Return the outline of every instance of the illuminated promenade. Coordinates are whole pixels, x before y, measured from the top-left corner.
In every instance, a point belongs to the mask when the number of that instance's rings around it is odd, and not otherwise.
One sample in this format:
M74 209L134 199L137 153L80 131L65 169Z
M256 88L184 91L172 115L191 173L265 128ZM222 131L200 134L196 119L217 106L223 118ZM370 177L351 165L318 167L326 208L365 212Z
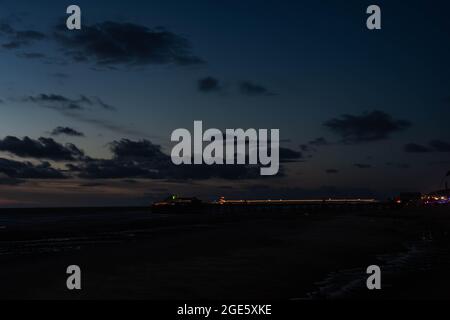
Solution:
M216 201L208 202L203 202L196 198L180 198L173 196L163 201L152 204L152 212L185 213L212 213L255 212L307 212L334 210L348 210L367 208L384 208L393 204L390 202L381 202L375 199L361 199L357 198L341 199L280 199L254 200L240 200L220 198Z

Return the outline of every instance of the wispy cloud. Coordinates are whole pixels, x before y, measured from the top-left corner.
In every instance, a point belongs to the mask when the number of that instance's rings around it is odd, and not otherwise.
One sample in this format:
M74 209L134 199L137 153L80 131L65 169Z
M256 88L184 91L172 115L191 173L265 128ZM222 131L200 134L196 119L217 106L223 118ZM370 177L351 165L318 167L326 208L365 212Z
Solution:
M199 91L204 93L217 92L221 90L222 88L220 84L218 79L210 76L198 80L198 89Z
M34 30L17 30L9 23L4 22L0 24L0 36L6 39L8 41L1 46L6 49L12 50L27 46L34 42L46 39L46 35L44 33Z
M51 135L55 136L64 135L78 137L84 137L84 134L81 132L75 129L69 127L65 127L59 126L52 130Z
M272 92L267 88L266 87L259 84L256 84L252 82L248 81L244 81L240 83L239 87L240 91L243 95L252 96L272 96L276 95L276 94Z
M324 125L333 132L341 137L343 143L360 143L384 140L389 139L391 134L410 128L411 124L409 121L395 119L390 115L382 111L374 110L374 111L360 115L353 115L345 114L338 118L331 119L325 122Z
M70 33L62 32L60 27L55 28L54 36L57 42L64 48L65 55L75 61L80 62L92 62L98 65L107 66L115 66L119 65L130 66L141 66L153 64L164 64L187 65L199 64L204 63L202 59L192 54L190 42L186 38L160 27L153 29L140 25L132 23L124 23L109 21L101 23L86 25L79 31Z

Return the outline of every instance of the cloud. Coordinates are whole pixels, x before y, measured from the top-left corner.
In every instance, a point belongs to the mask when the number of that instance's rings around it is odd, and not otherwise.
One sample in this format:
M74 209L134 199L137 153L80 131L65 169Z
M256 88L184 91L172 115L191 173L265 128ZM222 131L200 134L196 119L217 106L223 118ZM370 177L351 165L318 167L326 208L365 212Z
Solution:
M119 161L114 159L112 160L90 160L78 166L74 165L67 166L70 170L78 173L79 178L92 179L111 179L134 178L157 178L156 172L153 175L151 170L143 167L138 163L130 161Z
M335 169L327 169L325 172L328 174L335 174L339 173L339 170Z
M11 178L22 179L58 179L72 177L87 179L163 179L169 181L179 181L204 180L214 178L218 178L230 180L249 179L260 179L260 165L236 165L232 166L218 165L185 165L177 166L172 163L170 156L164 153L159 145L155 145L151 141L145 140L134 141L127 139L112 142L108 145L112 154L112 159L96 159L87 156L73 144L62 145L49 138L41 138L34 140L26 137L21 140L15 137L7 137L0 141L0 151L8 152L17 156L56 161L67 161L65 170L53 168L47 161L36 165L30 162L21 162L0 158L0 172ZM295 161L300 158L301 154L292 150L286 149L282 154L282 159ZM284 176L283 167L280 167L279 176Z
M70 77L68 74L59 72L60 73L55 73L49 74L53 77L60 79L66 79Z
M36 31L30 30L26 30L28 31L17 31L15 34L16 39L17 39L20 41L24 41L41 40L46 38L46 37L43 33Z
M12 136L8 136L3 139L0 139L0 151L8 152L20 157L26 157L38 159L45 159L57 161L70 161L79 160L84 158L84 153L74 145L69 143L62 145L50 138L46 138L42 137L37 140L30 139L28 136L21 139Z
M450 152L450 143L439 140L431 140L429 144L435 151L440 152Z
M410 143L406 145L405 145L404 149L406 152L413 153L425 153L436 152L445 153L450 152L450 143L440 140L435 139L437 140L434 140L430 141L428 145L422 145L414 143Z
M2 43L2 48L11 50L19 48L23 45L19 42L15 41L13 41L3 44Z
M21 31L15 30L10 24L4 23L0 23L0 35L6 37L8 42L1 45L3 48L12 50L17 49L29 45L34 42L46 39L46 35L38 31L32 30L27 30Z
M309 157L312 157L312 154L310 153L314 153L318 151L317 147L327 146L331 144L325 138L321 137L320 137L300 145L301 150L306 153L309 153Z
M41 59L46 57L45 55L41 53L36 53L33 52L29 53L21 53L17 54L18 57L28 59Z
M91 105L90 100L87 100L81 96L79 99L71 99L67 97L57 94L41 94L34 96L29 96L23 99L24 101L28 102L32 102L40 105L41 106L58 110L84 110L86 105Z
M284 162L285 163L290 162L294 162L299 161L303 159L303 155L302 152L294 150L289 148L283 147L279 147L279 158L280 162ZM233 141L235 146L236 149L238 145L238 140L236 139L234 135L228 136L224 133L223 137L226 142L229 143ZM246 151L250 146L250 142L247 138L242 144L245 143ZM259 154L259 147L256 140L256 142L255 142L257 146L255 151ZM269 138L267 142L269 147L271 143L272 143ZM246 158L247 163L249 159L248 160L249 155L247 153ZM306 151L302 149L302 151L304 151L305 152ZM237 157L237 153L235 156ZM301 145L300 148L302 148Z
M105 186L105 184L104 183L92 182L86 182L88 183L83 183L78 186L83 187L98 187Z
M306 153L307 152L315 152L316 150L312 147L306 144L301 144L300 147L301 150Z
M206 77L199 80L198 81L198 90L205 93L221 91L221 87L218 79L211 77Z
M121 23L108 21L91 25L84 25L82 29L76 32L69 32L59 27L55 31L55 38L59 44L63 45L65 54L75 61L92 61L98 65L109 66L119 65L134 66L141 66L153 64L162 64L191 65L203 63L202 59L196 56L191 53L191 44L186 38L161 28L151 29L147 27L131 23Z
M147 140L134 141L127 139L124 139L110 143L110 147L111 151L116 159L123 160L148 160L150 159L159 161L160 160L166 160L170 158L161 151L161 146L153 144L153 143Z
M372 168L372 165L368 164L363 164L357 163L355 164L354 165L354 166L360 169L367 169Z
M98 105L102 108L106 110L112 111L116 111L116 108L113 106L106 103L101 99L97 97L94 97L95 100Z
M10 186L16 186L25 183L26 181L22 179L12 178L7 175L4 173L0 173L0 185L5 186L5 185ZM1 164L1 160L0 158L0 162Z
M402 131L410 127L411 123L407 121L394 119L388 114L382 111L375 110L369 113L365 113L359 116L346 114L342 115L341 118L334 118L325 122L324 125L333 132L341 137L344 143L358 143L385 140L389 138L392 133Z
M68 111L61 111L64 115L75 120L82 122L120 134L136 136L147 136L147 133L135 129L109 122L109 121L101 119L88 117L81 114Z
M290 162L297 161L303 158L303 156L301 152L297 151L287 148L280 147L279 150L279 157L281 162Z
M409 169L410 167L410 165L405 163L389 162L387 162L386 165L397 169Z
M184 180L203 180L213 178L219 178L231 180L244 179L253 179L260 178L259 166L255 165L236 165L232 166L218 165L183 165L177 166L172 163L170 156L161 151L161 147L147 140L134 141L127 139L112 142L109 146L113 155L113 159L94 159L88 158L84 161L77 164L70 164L66 167L73 173L84 179L122 179L129 178Z
M83 95L80 95L78 99L74 99L58 94L38 94L40 95L30 96L23 98L23 101L27 102L31 102L39 105L43 107L54 109L62 111L70 111L83 110L90 106L96 106L106 110L115 110L116 108L106 103L98 97L94 97L90 98Z
M275 95L275 94L269 91L266 87L247 81L242 81L244 82L241 82L239 87L242 94L249 96L262 96L260 95L267 96L271 96Z
M308 144L312 145L313 146L324 146L329 145L329 143L324 137L320 137L318 138L317 138L313 140L308 142Z
M29 162L22 162L1 158L0 159L0 173L1 173L12 179L62 179L66 178L61 172L51 167L51 165L47 162L43 162L37 165L35 165Z
M412 153L427 153L432 151L429 147L421 145L414 143L408 143L410 144L406 144L404 147L405 152Z
M1 23L0 24L0 34L2 34L11 35L15 33L15 31L13 27L10 24L3 22Z
M61 135L65 135L79 137L83 137L84 135L83 133L76 130L72 128L68 127L65 127L59 126L52 130L51 135L56 136Z
M92 118L81 113L91 107L97 107L109 111L114 111L116 108L105 103L104 101L97 97L92 97L90 98L83 95L76 99L69 98L65 96L57 94L40 94L33 96L29 96L22 98L22 101L34 103L40 107L52 109L72 119L112 131L120 134L146 137L147 133L135 129L109 122L109 121L97 118Z

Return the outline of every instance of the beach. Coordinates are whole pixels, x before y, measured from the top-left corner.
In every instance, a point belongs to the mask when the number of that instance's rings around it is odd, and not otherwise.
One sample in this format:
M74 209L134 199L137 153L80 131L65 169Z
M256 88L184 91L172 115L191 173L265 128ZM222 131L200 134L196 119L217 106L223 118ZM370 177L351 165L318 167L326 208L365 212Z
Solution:
M244 216L208 215L155 215L144 208L115 210L73 209L65 213L63 209L59 210L20 213L10 212L0 213L0 296L4 299L93 299L212 300L255 299L300 300L315 299L448 299L446 288L450 283L445 274L450 266L449 249L450 216L446 207L438 208L404 208L400 210L370 210L363 212L311 212L253 214ZM370 291L365 287L366 267L379 264L382 272L382 289ZM66 270L69 265L78 265L82 271L82 290L69 291L66 286Z

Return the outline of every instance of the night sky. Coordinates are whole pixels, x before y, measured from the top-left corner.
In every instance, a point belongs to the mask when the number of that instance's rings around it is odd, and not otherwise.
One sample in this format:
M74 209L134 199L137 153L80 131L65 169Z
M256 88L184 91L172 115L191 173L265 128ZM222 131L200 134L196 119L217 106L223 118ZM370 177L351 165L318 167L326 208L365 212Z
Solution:
M222 195L234 198L283 198L365 196L385 198L402 191L431 191L439 188L442 177L450 170L450 37L449 5L444 1L378 1L382 11L382 30L370 31L366 28L367 1L21 1L1 1L0 6L0 183L0 206L43 206L144 205L172 193L214 199ZM170 160L170 133L177 128L193 129L193 120L202 120L205 128L253 128L280 129L282 167L277 177L260 177L253 168L216 166L174 167ZM72 4L80 5L82 12L82 31L70 31L65 28L66 8Z

